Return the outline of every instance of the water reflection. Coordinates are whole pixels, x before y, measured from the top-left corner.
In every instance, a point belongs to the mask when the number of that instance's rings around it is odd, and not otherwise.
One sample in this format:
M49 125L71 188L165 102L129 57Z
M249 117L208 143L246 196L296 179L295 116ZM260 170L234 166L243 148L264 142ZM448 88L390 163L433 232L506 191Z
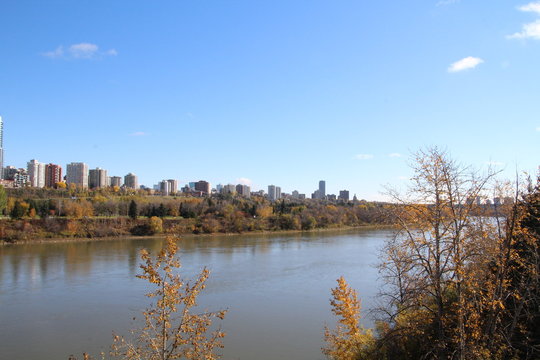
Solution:
M370 265L377 262L377 249L391 232L384 230L357 230L348 232L327 232L302 234L199 237L187 237L180 239L182 273L189 277L200 271L203 266L207 266L213 271L201 304L211 309L226 307L231 310L223 326L230 335L226 338L224 354L226 359L273 359L278 358L313 359L322 358L319 351L324 322L332 321L328 305L329 289L335 285L335 279L343 274L360 293L365 307L369 307L377 288L377 273ZM97 352L110 343L111 330L125 333L133 324L129 321L148 303L143 294L149 289L144 282L134 277L139 271L139 251L144 247L155 253L161 249L162 239L137 238L124 240L6 246L0 247L0 329L3 345L0 349L0 358L19 359L39 358L43 360L64 358L71 353L86 351Z

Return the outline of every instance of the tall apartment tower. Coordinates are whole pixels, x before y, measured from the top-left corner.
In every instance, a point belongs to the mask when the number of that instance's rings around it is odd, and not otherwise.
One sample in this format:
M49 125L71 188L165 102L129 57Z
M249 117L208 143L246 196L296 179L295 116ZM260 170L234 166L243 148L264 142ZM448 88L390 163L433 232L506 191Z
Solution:
M319 183L319 191L318 195L320 199L325 199L326 197L326 185L324 180L320 180Z
M88 186L88 165L84 163L69 163L66 168L66 182L69 184L74 184L80 187L87 188Z
M209 182L203 180L199 180L199 181L195 183L195 191L199 191L209 195L211 194L211 186Z
M112 176L111 178L110 176L110 181L109 185L115 187L113 186L121 187L122 185L122 178L118 176Z
M0 179L4 179L4 160L3 141L3 120L1 116L0 117Z
M279 200L281 197L281 188L278 186L273 185L269 185L268 188L268 194L269 200L274 201Z
M99 168L93 169L92 168L89 172L89 185L90 189L103 188L108 186L107 175L107 170L102 169L98 167Z
M124 178L124 185L126 188L137 189L138 189L138 179L136 175L132 173L128 173Z
M50 163L45 166L45 187L52 188L56 186L56 184L62 181L62 167L59 165L54 164Z
M27 163L27 169L30 181L30 186L34 187L41 188L45 187L45 164L33 159Z

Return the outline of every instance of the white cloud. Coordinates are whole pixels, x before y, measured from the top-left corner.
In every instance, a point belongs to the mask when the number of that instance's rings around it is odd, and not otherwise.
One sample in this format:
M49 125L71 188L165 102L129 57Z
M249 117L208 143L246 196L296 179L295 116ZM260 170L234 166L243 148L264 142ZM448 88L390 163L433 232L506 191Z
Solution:
M392 158L397 158L402 157L402 154L398 153L391 153L387 155Z
M540 39L540 19L530 23L523 24L521 31L507 36L507 38L512 39L525 39L529 38L536 39ZM532 12L540 15L540 1L532 2L528 4L518 7L518 10L525 12Z
M534 12L540 14L540 1L536 2L533 2L519 7L517 8L521 11L528 12Z
M355 154L355 159L360 160L368 160L373 158L374 156L371 154L357 154L356 156Z
M540 132L540 127L537 127L536 130L538 132Z
M75 58L90 58L94 56L98 51L99 47L97 45L89 43L82 43L78 44L70 45L69 50L70 54Z
M59 46L54 50L43 53L42 54L43 56L51 58L58 58L63 56L64 55L64 51L62 46Z
M134 132L130 134L128 135L130 136L144 136L148 135L148 133L140 131L136 131L138 132Z
M54 50L42 53L43 56L51 58L76 59L91 59L99 57L108 56L115 56L119 53L114 49L110 49L106 51L100 51L98 45L90 43L80 43L76 44L73 44L67 47L65 51L63 46L59 46Z
M410 179L406 176L398 176L398 179L404 181L402 180L407 180Z
M522 27L522 31L520 32L515 33L511 35L507 36L507 38L512 39L523 39L527 38L540 39L540 20L538 20L532 23L524 24Z
M252 186L252 180L248 178L238 178L237 181L238 185L239 184L245 185Z
M450 65L449 69L448 67L448 72L458 72L474 68L485 61L480 58L469 56L467 57L462 59Z

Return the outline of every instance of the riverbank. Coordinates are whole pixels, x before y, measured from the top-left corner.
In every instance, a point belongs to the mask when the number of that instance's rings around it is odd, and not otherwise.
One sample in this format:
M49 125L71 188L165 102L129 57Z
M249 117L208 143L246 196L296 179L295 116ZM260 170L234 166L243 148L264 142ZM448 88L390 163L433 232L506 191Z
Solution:
M162 233L148 236L136 236L128 234L124 235L101 237L60 237L38 238L26 239L14 241L10 241L0 240L0 246L15 246L19 245L40 244L68 243L101 242L131 239L135 240L154 239L163 239L168 236L177 236L186 239L200 239L232 236L250 236L259 235L263 236L282 235L307 233L311 234L336 232L340 233L344 233L348 231L361 230L393 229L393 225L379 224L367 224L365 225L322 228L307 230L280 230L270 231L266 230L258 231L253 231L238 233L201 233L197 234L189 233L178 234L168 233L166 234Z

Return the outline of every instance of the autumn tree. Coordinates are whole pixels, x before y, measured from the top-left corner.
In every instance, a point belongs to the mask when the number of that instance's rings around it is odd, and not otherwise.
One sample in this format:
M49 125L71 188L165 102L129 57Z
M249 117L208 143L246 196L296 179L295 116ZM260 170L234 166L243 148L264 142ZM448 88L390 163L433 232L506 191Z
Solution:
M492 225L492 220L483 214L485 207L479 205L478 199L482 196L494 174L490 172L482 175L451 160L447 153L437 148L428 148L415 154L412 183L405 194L392 190L388 192L395 204L393 219L399 227L394 238L386 246L385 260L381 266L382 275L388 281L384 295L390 301L386 309L392 330L386 334L389 339L401 338L402 343L407 343L407 338L412 341L419 336L423 336L425 341L416 356L438 359L482 359L490 350L487 345L489 341L488 334L482 331L481 307L496 307L491 289L481 294L477 290L487 284L484 279L487 263L494 249L499 232Z
M331 359L338 360L357 360L368 359L371 348L374 344L374 339L371 331L363 328L360 323L360 312L361 306L357 296L357 292L349 286L343 277L339 277L337 288L332 289L332 298L330 301L332 308L332 312L339 318L336 330L331 330L325 326L324 337L327 345L322 349L324 354Z
M7 195L4 187L0 185L0 214L2 214L6 208L7 206Z
M155 304L143 312L145 323L144 327L135 333L134 339L128 340L119 336L114 336L114 341L112 355L127 360L143 359L150 360L183 359L212 360L220 357L215 351L223 347L221 339L226 335L220 329L211 331L214 318L223 319L227 311L207 312L197 312L197 298L206 286L206 282L209 276L209 270L204 268L194 281L186 281L176 272L181 266L180 262L176 255L178 248L174 238L168 237L163 248L154 260L146 250L141 251L143 273L137 277L146 280L157 288L146 295L150 298L156 300Z

